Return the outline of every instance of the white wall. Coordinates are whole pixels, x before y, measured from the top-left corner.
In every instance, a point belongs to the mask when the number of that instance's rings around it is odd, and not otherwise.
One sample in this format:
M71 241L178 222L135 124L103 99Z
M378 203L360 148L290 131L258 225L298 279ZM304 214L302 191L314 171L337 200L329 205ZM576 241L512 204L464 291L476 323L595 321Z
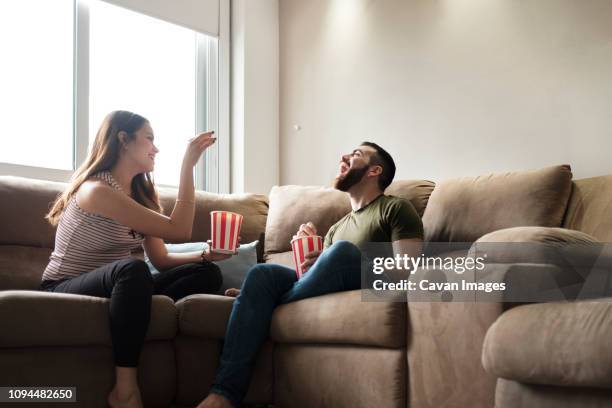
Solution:
M232 86L231 92L232 98L231 112L232 142L231 152L232 164L231 192L251 192L267 194L273 185L278 184L279 178L278 138L279 114L278 7L278 0L232 0L231 22L232 52L231 68Z
M551 164L570 163L576 178L612 173L612 0L543 0L531 1L505 0L280 0L280 181L284 184L327 184L335 174L339 153L348 151L362 140L376 141L391 152L398 162L398 178L426 178L434 180L450 177L539 167ZM301 132L293 129L296 124L302 127Z

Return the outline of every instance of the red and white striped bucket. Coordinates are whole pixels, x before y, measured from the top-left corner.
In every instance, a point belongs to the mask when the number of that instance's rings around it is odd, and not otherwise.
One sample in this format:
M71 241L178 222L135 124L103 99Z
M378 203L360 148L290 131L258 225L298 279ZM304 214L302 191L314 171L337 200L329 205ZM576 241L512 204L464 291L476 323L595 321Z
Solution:
M238 240L243 219L242 215L236 213L225 211L211 211L211 242L211 252L226 253L234 253L238 245Z
M304 261L306 259L306 255L314 251L323 251L323 240L321 236L304 236L302 237L296 238L291 241L291 245L292 247L297 276L299 280L304 273L301 267L301 265Z

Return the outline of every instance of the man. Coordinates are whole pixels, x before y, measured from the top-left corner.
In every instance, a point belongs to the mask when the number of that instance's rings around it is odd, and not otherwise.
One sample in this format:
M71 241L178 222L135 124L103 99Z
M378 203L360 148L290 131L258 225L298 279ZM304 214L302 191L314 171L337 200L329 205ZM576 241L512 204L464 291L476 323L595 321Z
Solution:
M267 264L258 264L249 271L234 305L229 321L220 366L209 396L197 408L238 407L249 385L252 366L260 347L268 336L272 313L277 305L334 292L361 289L361 254L359 247L370 242L391 242L394 254L419 256L423 233L422 223L413 206L405 200L382 194L395 176L395 165L391 156L376 143L364 142L351 153L342 156L338 174L335 180L335 188L349 193L352 211L331 227L325 238L324 251L312 253L303 264L306 274L298 281L294 270L281 265ZM301 225L296 236L317 235L316 227L311 222Z

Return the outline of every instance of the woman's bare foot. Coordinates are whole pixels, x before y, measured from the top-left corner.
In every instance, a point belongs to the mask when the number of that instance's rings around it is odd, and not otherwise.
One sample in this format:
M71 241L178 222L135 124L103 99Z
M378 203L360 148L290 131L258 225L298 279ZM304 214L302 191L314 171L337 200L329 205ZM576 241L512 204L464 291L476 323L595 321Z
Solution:
M142 408L143 406L139 390L137 389L133 392L129 394L121 395L115 387L109 395L107 401L111 408Z
M115 385L107 399L108 404L112 408L143 408L137 377L137 369L134 367L116 367L115 371L116 377Z
M234 288L230 288L226 290L224 294L229 297L237 297L240 293L240 289Z
M212 393L207 396L207 398L198 405L197 408L231 408L233 407L231 403L228 399L221 395ZM233 289L236 290L238 289Z

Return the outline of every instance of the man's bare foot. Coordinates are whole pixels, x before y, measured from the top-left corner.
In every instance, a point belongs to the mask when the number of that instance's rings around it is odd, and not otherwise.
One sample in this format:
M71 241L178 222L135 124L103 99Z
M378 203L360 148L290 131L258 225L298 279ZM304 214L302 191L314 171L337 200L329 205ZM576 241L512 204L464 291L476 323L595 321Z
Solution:
M109 395L107 401L111 408L142 408L143 406L141 399L140 393L138 389L128 395L119 395L116 389L113 389Z
M218 394L212 393L207 396L207 398L198 405L197 408L231 408L233 407L230 401L225 397ZM236 290L238 289L233 289Z
M229 297L237 297L240 293L240 289L234 288L230 288L226 290L224 294Z

